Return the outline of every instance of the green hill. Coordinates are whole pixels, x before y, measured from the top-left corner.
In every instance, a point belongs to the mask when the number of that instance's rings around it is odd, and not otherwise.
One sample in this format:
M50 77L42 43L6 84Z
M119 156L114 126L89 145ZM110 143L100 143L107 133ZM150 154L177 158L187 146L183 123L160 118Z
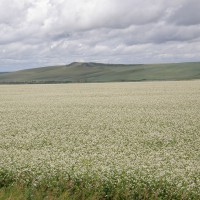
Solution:
M68 65L46 67L30 69L7 73L0 73L0 83L34 83L75 82L102 82L125 81L143 81L166 80L183 80L200 79L200 62L188 63L159 64L129 64L131 65L116 64L87 63L75 62Z

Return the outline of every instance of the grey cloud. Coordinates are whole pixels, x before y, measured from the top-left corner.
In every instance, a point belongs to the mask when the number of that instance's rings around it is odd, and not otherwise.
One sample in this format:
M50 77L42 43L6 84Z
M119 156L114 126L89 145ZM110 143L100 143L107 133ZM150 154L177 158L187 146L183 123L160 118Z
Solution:
M49 25L51 26L57 22L57 26L63 28L67 30L86 30L90 29L106 27L115 28L123 28L129 26L133 24L144 24L152 22L158 20L163 10L162 4L155 0L151 1L146 0L142 1L134 0L126 0L122 2L121 0L100 0L102 1L94 0L93 1L83 0L82 2L79 0L72 1L64 1L63 4L58 4L57 6L57 1L51 1L51 11L58 18L50 18L47 22L47 26ZM152 2L157 2L153 5Z
M101 62L134 63L138 63L197 60L200 56L198 47L200 38L199 16L197 11L199 11L199 0L175 0L171 1L159 0L100 0L19 0L0 0L0 70L7 71L6 69L15 69L67 63L80 60Z
M181 4L178 9L175 10L173 14L169 17L169 22L174 23L178 25L185 25L185 26L189 25L193 25L200 24L200 1L198 0L188 0Z
M147 37L150 42L159 43L163 43L173 41L181 42L182 41L190 41L195 39L200 38L200 28L199 26L187 27L182 27L184 26L179 27L173 25L163 24L161 25L157 25L151 30L149 35Z

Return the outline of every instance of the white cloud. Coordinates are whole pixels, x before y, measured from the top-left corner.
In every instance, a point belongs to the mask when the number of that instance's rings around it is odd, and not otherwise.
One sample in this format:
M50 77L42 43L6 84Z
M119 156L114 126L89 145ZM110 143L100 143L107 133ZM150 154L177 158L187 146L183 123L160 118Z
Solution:
M119 63L144 63L155 62L196 61L199 59L198 47L200 39L200 17L199 13L200 5L200 0L176 0L172 1L158 0L100 0L19 0L0 0L0 45L2 50L0 54L0 71L7 71L17 69L49 65L69 63L78 60Z

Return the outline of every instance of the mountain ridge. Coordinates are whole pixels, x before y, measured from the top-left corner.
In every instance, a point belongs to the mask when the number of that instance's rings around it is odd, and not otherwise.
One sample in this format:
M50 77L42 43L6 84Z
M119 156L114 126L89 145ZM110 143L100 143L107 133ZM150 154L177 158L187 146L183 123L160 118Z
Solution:
M145 81L168 80L183 80L200 79L200 62L175 63L147 64L109 64L90 62L74 62L67 65L63 65L42 67L29 69L25 69L13 72L4 73L0 73L0 83L56 83L85 82L118 82Z

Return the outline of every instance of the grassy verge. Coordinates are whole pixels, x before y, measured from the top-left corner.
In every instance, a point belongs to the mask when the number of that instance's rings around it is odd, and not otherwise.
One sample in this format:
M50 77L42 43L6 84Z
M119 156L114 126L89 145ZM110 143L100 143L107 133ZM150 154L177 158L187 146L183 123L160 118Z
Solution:
M89 199L94 200L123 200L136 199L140 200L144 199L161 200L181 200L179 199L186 200L192 199L196 200L200 198L199 194L193 191L188 191L184 189L178 189L174 184L169 184L164 180L157 181L149 183L143 180L137 180L133 177L130 177L128 181L123 178L123 176L114 177L107 181L96 178L92 179L87 177L79 179L71 179L65 180L61 178L57 177L47 179L43 181L36 185L32 182L16 181L10 176L4 174L4 176L1 176L0 185L0 200L10 200L14 199L21 200L38 200L47 199L51 200L55 199L64 200L70 199L69 200Z

